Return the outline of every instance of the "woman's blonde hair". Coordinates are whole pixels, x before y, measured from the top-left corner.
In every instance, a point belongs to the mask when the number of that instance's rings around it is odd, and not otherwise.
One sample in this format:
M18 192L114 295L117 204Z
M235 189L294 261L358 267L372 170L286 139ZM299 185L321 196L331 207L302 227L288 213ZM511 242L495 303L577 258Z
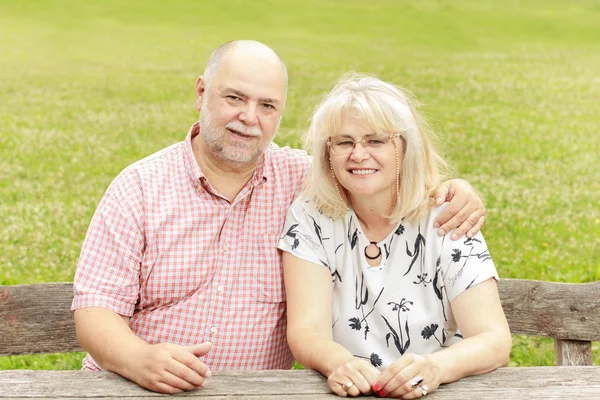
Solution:
M376 134L389 134L400 133L404 145L403 150L404 159L400 169L399 178L400 188L395 207L389 217L392 222L396 222L403 218L410 222L414 221L430 208L432 204L430 196L438 187L447 164L437 152L433 143L435 137L422 117L416 112L413 102L405 90L370 76L355 74L347 74L337 83L333 89L316 108L305 140L307 148L312 152L313 160L311 171L307 177L305 195L312 200L320 211L335 219L342 217L347 211L345 190L334 177L330 168L330 157L327 142L330 137L339 134L343 118L349 115L363 121Z

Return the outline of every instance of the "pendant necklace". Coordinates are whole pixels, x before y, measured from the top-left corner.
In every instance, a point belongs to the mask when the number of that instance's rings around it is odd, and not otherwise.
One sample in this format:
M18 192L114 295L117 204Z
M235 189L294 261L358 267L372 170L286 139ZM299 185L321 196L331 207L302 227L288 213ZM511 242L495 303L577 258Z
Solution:
M367 248L370 246L365 247L364 252L364 254L367 259L374 260L378 259L381 256L382 252L380 247L378 245L377 247L377 242L375 242L371 241L370 244L372 245L376 245L378 252L374 257L369 255L367 252Z

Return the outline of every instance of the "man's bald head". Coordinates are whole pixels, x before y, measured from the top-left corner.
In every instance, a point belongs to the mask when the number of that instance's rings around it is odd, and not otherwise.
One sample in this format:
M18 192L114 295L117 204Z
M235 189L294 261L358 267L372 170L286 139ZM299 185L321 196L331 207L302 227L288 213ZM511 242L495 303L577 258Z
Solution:
M207 86L210 86L212 78L220 66L222 61L229 56L233 55L242 59L246 59L249 63L253 60L259 60L263 62L267 61L271 61L279 63L284 73L285 85L285 91L287 94L288 78L286 65L279 55L272 49L268 46L260 42L251 40L238 40L227 42L218 47L211 55L208 61L203 75Z

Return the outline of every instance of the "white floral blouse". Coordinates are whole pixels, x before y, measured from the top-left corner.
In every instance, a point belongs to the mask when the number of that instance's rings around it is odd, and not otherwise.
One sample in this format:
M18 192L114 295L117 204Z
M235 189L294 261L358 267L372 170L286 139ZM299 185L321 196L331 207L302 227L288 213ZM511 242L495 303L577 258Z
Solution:
M331 274L333 287L332 321L333 339L358 357L369 360L373 366L385 368L406 352L423 354L437 351L462 339L449 304L455 297L472 286L493 277L498 280L497 272L481 233L470 239L463 237L456 241L450 240L449 235L439 237L432 223L445 206L434 208L414 225L400 221L388 237L377 244L382 252L380 266L369 266L363 252L370 243L364 234L354 212L350 209L343 219L335 221L316 210L312 202L301 196L290 207L278 247L302 259L328 268Z

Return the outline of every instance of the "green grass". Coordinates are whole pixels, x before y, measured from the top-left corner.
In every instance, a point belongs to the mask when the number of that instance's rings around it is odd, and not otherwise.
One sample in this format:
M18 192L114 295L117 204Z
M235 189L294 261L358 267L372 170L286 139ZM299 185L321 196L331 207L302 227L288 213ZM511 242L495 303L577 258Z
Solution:
M204 2L176 0L165 2L98 0L29 2L0 0L0 285L71 280L88 223L103 192L119 171L133 162L183 138L197 114L194 108L194 83L213 48L229 39L248 38L264 41L276 49L287 63L290 74L288 104L276 142L297 147L313 106L341 74L349 70L372 73L413 90L444 144L444 152L460 176L472 182L485 198L489 213L484 233L501 276L567 282L600 281L600 185L598 181L600 145L599 121L600 109L600 7L596 1L377 1L266 1ZM554 361L551 341L515 338L511 365L549 365ZM0 357L0 368L79 368L81 354L61 356ZM600 365L600 354L595 343L594 362Z

